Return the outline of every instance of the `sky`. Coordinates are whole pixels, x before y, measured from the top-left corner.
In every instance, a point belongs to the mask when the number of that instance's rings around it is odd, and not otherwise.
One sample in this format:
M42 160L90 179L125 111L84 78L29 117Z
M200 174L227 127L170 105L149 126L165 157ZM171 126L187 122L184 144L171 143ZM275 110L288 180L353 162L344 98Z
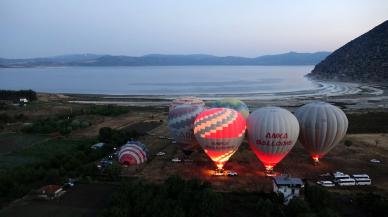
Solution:
M388 0L233 0L96 0L0 0L0 57L9 58L23 58L86 53L139 56L152 53L171 54L209 54L221 56L237 56L254 57L267 54L285 53L291 51L302 52L333 51L353 39L388 19Z

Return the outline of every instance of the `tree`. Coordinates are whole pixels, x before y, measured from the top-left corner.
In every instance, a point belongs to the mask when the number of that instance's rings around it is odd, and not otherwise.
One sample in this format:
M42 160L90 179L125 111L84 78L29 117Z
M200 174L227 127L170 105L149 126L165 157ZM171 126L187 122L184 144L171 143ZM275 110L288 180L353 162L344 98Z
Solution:
M294 217L296 217L302 214L310 212L310 208L308 203L304 200L297 198L295 198L290 201L285 210L287 214L287 216Z
M256 205L256 209L257 213L260 213L260 216L263 217L269 217L273 216L270 214L273 212L274 206L272 202L268 199L264 199L260 198L257 203Z
M101 142L105 142L107 143L111 141L112 137L112 129L109 127L102 127L104 128L100 128L99 133L99 139Z
M305 189L305 194L306 198L310 205L314 210L318 210L323 207L330 207L332 199L330 193L326 190L320 187L306 184Z
M120 176L121 172L121 166L117 164L113 164L108 166L107 166L104 171L111 180L118 180Z

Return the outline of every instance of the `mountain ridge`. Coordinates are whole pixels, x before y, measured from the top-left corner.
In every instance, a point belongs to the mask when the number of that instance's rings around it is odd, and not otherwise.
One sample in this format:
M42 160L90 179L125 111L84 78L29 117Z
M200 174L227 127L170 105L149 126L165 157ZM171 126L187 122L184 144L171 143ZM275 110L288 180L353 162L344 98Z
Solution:
M86 54L79 54L65 55L50 57L31 58L23 59L10 59L0 58L0 67L22 67L67 66L172 66L195 65L314 65L330 54L330 52L320 51L321 52L309 53L304 53L290 52L281 54L265 55L253 58L234 56L217 56L205 54L187 54L183 55L177 54L150 54L142 56L108 55Z

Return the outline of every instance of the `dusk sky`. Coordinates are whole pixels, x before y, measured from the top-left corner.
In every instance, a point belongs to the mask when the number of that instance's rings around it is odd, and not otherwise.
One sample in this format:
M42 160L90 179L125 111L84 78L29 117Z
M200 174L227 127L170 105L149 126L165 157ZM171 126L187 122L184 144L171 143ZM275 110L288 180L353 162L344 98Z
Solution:
M290 51L305 52L332 51L384 21L388 19L388 0L293 0L258 1L250 0L231 1L227 0L165 0L161 1L151 0L42 0L0 0L0 57L11 58L19 58L49 56L67 54L88 53L138 56L152 53L175 54L191 54L195 53L210 54L222 56L231 55L252 57L267 54L283 53Z

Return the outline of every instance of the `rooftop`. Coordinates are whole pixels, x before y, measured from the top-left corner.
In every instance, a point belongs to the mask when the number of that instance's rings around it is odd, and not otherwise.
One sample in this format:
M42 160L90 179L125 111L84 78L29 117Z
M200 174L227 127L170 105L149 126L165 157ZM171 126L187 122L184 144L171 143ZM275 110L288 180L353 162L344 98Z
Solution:
M282 175L284 176L279 176L273 177L274 182L278 185L299 185L303 186L304 183L303 182L300 178L295 178L287 176Z

